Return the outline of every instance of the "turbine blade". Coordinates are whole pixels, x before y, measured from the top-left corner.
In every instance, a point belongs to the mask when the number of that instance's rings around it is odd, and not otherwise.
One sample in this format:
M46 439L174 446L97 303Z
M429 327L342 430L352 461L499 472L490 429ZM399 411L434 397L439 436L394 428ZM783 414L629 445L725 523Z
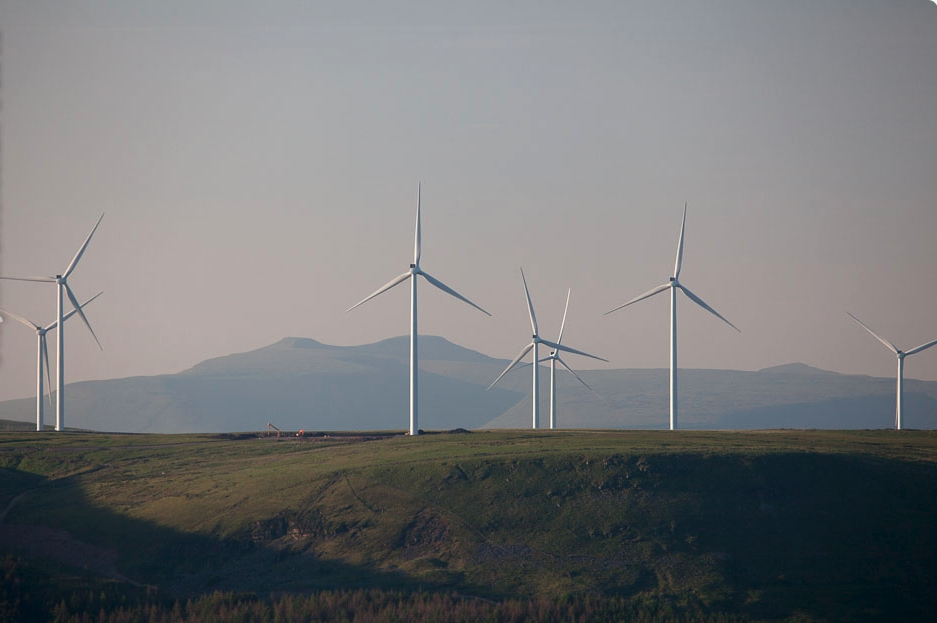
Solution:
M0 308L0 313L4 314L16 320L22 324L31 328L38 331L42 327L25 318L7 310L1 307Z
M82 309L88 305L91 302L103 294L103 290L87 300L80 306ZM63 316L63 322L67 320L75 314L76 314L78 310L76 307L67 314ZM56 328L58 324L57 320L52 323L46 327L46 331L51 330Z
M532 341L524 348L521 351L511 362L505 369L494 381L487 389L489 390L509 371L534 347L534 343Z
M25 281L36 282L56 282L56 278L52 277L44 277L36 276L24 277L20 277L0 276L0 279L11 280Z
M905 353L907 355L911 355L920 352L929 348L937 344L937 340L933 340L933 341L923 344L910 350Z
M516 370L520 370L524 369L533 365L531 362L520 362L512 369ZM538 361L541 362L547 361L550 359L542 359Z
M565 363L561 358L557 357L556 360L583 385L591 391L595 392L576 372Z
M686 218L687 209L687 205L685 202L685 206L681 228L679 237L677 254L676 259L674 273L674 279L678 279L682 266L682 262L684 246L684 238Z
M739 332L742 333L738 328L701 299L690 291L687 287L681 284L678 287L693 301L714 315Z
M46 385L49 398L50 407L53 406L52 391L50 365L47 339L44 333L40 338L42 345L42 355L45 363Z
M73 306L83 321L101 350L103 351L103 347L100 343L94 332L77 299L71 289L67 284L64 284L67 295Z
M636 297L622 305L619 306L605 313L606 316L618 310L645 299L670 288L672 283L668 283L656 287Z
M414 265L418 267L421 255L421 183L418 186L418 204L416 218L414 249Z
M346 310L346 313L361 305L371 299L388 290L411 277L411 273L409 271L402 274L392 280L379 288L365 298Z
M608 362L608 360L567 346L541 339L540 343L546 345L559 351L567 352L588 357L605 362Z
M878 340L884 345L897 355L899 353L899 349L895 345L878 335L871 329L855 316L848 312L846 312L851 318L864 328L874 337Z
M559 334L557 341L558 344L561 343L565 327L565 325L568 309L571 292L571 288L568 290L566 304Z
M524 274L523 267L521 271L529 313L533 334L538 335L539 334L534 310L526 281L526 278Z
M72 273L88 245L91 239L103 218L104 214L102 213L98 220L72 260L66 269L62 276L66 278Z
M421 270L419 273L433 285L443 291L468 304L489 316L491 316L491 314L462 295L440 281L431 275Z

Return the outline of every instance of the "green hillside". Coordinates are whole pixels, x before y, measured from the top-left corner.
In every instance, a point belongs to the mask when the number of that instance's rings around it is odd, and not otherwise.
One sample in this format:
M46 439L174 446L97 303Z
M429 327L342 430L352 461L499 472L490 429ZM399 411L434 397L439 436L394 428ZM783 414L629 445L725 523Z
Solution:
M221 590L271 608L269 599L328 594L321 591L359 589L401 602L426 594L500 607L513 602L523 608L612 607L649 620L926 620L937 608L932 588L937 580L937 433L913 431L652 432L648 431L533 432L501 431L421 436L357 434L275 439L244 435L140 435L1 433L0 441L0 552L6 553L3 608L45 612L82 586L92 595L116 595L123 605L205 599ZM14 585L33 587L13 604ZM89 597L95 613L106 605L97 597Z

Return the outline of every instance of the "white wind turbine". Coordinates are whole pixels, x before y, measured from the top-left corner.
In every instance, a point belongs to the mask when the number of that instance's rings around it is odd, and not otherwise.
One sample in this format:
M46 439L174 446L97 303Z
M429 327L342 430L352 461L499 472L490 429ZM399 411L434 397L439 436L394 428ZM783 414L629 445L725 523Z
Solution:
M740 333L738 328L708 305L679 281L679 277L681 269L684 244L684 234L687 208L685 204L682 224L678 244L674 273L668 283L658 286L615 308L606 313L606 315L642 300L669 289L671 294L670 377L670 429L674 431L677 427L677 341L676 294L678 289L682 290L688 298L723 321Z
M906 356L912 355L927 349L937 344L937 339L918 346L907 351L903 351L899 349L893 344L875 333L866 325L851 313L847 312L848 315L895 354L897 358L896 419L895 418L896 430L901 430L902 425L903 405L903 374L904 360Z
M45 371L45 379L50 388L49 395L50 407L52 403L51 384L49 365L49 359L46 334L58 326L58 320L44 327L43 327L25 318L0 307L0 313L6 314L24 325L33 329L37 336L37 431L42 431L44 427L43 399L44 389L43 371ZM84 302L81 306L83 308L104 293L100 292ZM63 322L66 321L76 313L78 309L74 309L63 317Z
M414 249L414 258L409 270L379 288L371 294L348 309L350 311L384 292L409 279L411 283L410 383L410 435L419 435L418 418L418 353L417 344L418 340L417 319L417 277L421 276L437 288L466 303L490 316L491 314L429 274L422 270L419 263L421 255L421 220L420 215L421 191L418 187L418 204L416 218Z
M64 324L63 296L67 295L73 307L89 330L99 347L103 349L83 311L78 301L67 282L68 277L72 274L96 230L104 216L102 214L64 272L53 277L0 277L0 279L57 283L57 318L56 322L58 327L57 346L57 375L56 398L56 431L64 431Z
M607 362L608 360L562 345L558 342L551 342L540 337L534 310L523 270L521 267L521 273L524 286L530 320L533 333L531 342L525 346L488 388L489 390L528 353L532 350L533 354L532 360L533 364L532 415L532 429L539 429L539 345L543 344L552 348L556 351L562 351L580 355ZM551 420L551 429L554 424Z
M556 428L556 364L559 363L581 383L581 384L594 393L594 391L559 355L558 351L554 349L550 355L541 360L541 362L550 361L550 424L549 426L551 430ZM561 344L563 335L571 292L569 288L567 295L567 299L560 331L556 343Z

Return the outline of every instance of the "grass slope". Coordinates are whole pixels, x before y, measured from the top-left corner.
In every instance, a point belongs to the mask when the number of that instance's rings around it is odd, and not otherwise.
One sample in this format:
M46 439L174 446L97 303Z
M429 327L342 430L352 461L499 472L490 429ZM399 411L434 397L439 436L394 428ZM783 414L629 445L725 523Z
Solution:
M24 557L61 589L94 582L148 587L160 594L193 597L216 590L301 593L334 588L453 590L494 600L586 595L639 603L666 603L678 610L759 620L925 620L937 607L932 591L937 575L937 433L913 431L825 431L737 432L568 431L562 433L503 431L410 437L362 434L282 440L233 435L138 435L2 433L0 443L0 550Z

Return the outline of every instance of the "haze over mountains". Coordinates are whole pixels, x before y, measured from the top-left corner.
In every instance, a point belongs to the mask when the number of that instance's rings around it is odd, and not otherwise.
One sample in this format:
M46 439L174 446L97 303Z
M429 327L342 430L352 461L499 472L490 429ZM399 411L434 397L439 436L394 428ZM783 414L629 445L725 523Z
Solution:
M82 382L68 386L66 420L67 427L122 432L224 432L265 430L269 421L284 430L397 430L406 428L408 408L408 338L403 336L365 345L348 347L327 345L307 338L288 338L256 350L208 360L178 374ZM680 373L681 427L692 429L850 428L889 428L894 426L895 379L837 374L796 363L755 371L681 369ZM530 427L530 367L511 372L491 391L485 389L508 363L453 344L441 337L421 336L420 425L427 430ZM560 428L663 428L667 427L668 378L666 369L582 370L578 373L596 392L585 389L566 372L558 372L558 424ZM937 382L905 379L905 427L937 429ZM0 418L35 422L34 398L0 402ZM541 424L548 421L549 370L542 366ZM54 413L47 412L47 425L54 421Z

